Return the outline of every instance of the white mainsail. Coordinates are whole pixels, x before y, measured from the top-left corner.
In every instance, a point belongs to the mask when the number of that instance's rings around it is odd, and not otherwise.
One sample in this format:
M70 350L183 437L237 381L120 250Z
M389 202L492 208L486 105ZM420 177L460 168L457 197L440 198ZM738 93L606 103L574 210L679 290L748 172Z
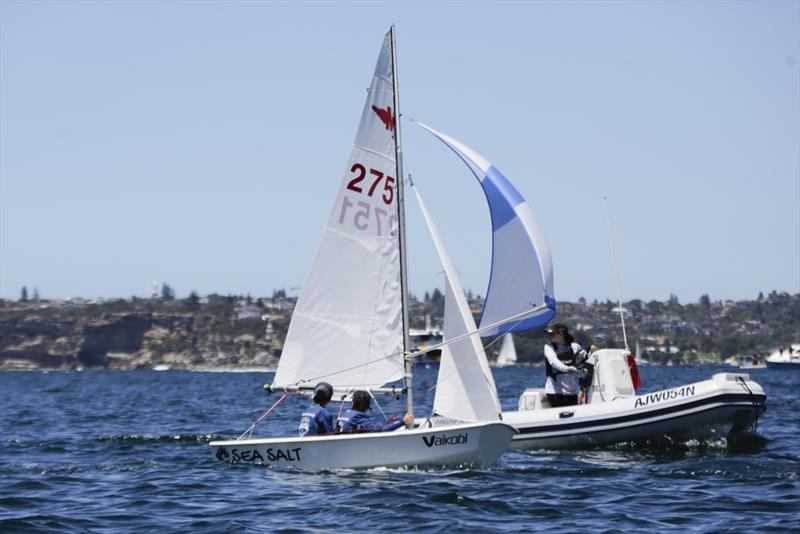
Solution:
M503 335L503 340L497 359L497 366L506 366L515 364L517 361L517 355L512 335L510 332Z
M475 334L461 340L443 346L433 409L436 414L462 421L475 421L500 420L501 409L495 385L479 335ZM457 274L444 247L442 240L426 208L418 190L414 187L417 199L445 271L446 281L444 329L444 342L477 330Z
M273 385L283 387L323 378L336 387L372 388L400 379L403 375L403 333L396 167L396 114L394 99L391 36L387 33L378 59L352 152L308 277L296 304Z

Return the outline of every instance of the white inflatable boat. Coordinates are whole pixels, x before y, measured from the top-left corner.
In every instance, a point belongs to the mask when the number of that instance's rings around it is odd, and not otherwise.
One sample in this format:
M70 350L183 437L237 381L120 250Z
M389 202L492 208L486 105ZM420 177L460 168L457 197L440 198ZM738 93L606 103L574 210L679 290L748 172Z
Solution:
M766 396L763 389L746 374L736 373L719 373L707 380L659 391L636 394L627 361L627 351L607 349L595 352L588 361L594 365L594 377L584 405L551 408L542 389L527 389L520 397L518 411L503 412L503 421L514 426L520 432L512 439L511 448L521 450L583 448L666 436L680 440L697 439L701 440L727 436L729 432L747 429L766 409Z

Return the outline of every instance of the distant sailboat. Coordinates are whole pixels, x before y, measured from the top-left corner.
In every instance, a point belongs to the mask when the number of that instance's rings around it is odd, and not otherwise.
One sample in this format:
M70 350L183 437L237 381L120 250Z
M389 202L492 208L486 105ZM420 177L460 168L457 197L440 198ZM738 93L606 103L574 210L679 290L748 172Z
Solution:
M649 365L651 365L649 361L643 359L642 356L640 345L640 344L637 340L635 351L635 361L638 366Z
M496 362L496 367L502 367L515 365L517 362L517 355L513 338L511 333L507 333L503 336L503 340Z

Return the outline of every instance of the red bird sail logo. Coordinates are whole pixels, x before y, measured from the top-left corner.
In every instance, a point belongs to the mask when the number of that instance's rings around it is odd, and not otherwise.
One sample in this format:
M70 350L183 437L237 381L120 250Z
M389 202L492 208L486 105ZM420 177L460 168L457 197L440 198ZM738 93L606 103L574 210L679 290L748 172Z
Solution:
M388 106L384 109L378 107L373 105L372 109L383 123L385 125L386 129L391 131L395 129L395 118L392 112L392 108Z

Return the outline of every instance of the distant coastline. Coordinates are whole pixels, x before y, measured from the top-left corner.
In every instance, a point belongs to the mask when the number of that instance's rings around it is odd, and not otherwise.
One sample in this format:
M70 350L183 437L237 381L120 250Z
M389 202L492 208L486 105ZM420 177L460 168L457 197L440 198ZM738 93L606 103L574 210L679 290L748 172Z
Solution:
M184 299L176 299L168 290L149 299L65 300L24 299L0 301L0 370L159 369L217 372L276 369L296 299L279 290L270 297L208 295L201 297L194 293ZM800 294L772 293L747 301L713 301L705 295L696 303L680 304L675 296L664 302L632 300L622 304L631 348L638 343L645 359L654 364L718 364L730 356L764 355L778 347L800 342ZM612 302L588 302L582 299L578 303L558 302L557 321L569 324L579 344L606 347L622 347L619 308ZM427 320L441 326L445 303L442 293L437 290L409 300L412 327L422 327ZM546 337L539 331L514 335L521 365L539 365ZM468 295L471 311L478 317L484 303L480 296ZM497 343L487 354L493 359Z

